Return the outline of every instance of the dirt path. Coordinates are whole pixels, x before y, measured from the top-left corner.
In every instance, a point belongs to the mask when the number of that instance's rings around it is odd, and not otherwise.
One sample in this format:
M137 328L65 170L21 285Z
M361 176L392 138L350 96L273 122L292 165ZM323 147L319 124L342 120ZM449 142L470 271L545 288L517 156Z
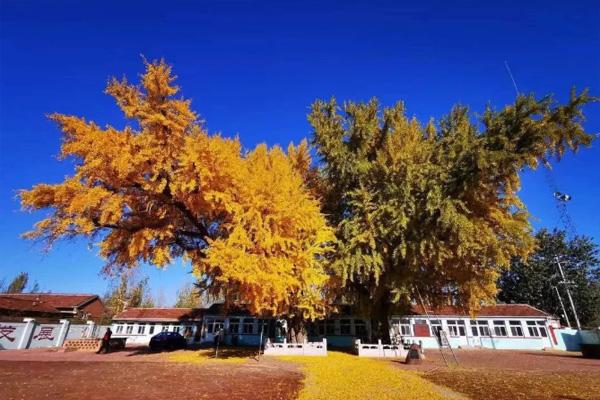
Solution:
M0 351L0 391L2 400L23 399L59 399L63 400L78 399L92 400L123 399L145 399L152 400L177 398L190 399L293 399L297 397L303 376L297 365L276 360L264 359L259 362L252 360L235 364L206 363L201 365L164 362L164 355L156 354L141 356L133 356L126 353L115 353L103 358L87 353L39 353L20 354L21 361L7 360L15 357ZM132 359L139 361L135 363L127 361Z

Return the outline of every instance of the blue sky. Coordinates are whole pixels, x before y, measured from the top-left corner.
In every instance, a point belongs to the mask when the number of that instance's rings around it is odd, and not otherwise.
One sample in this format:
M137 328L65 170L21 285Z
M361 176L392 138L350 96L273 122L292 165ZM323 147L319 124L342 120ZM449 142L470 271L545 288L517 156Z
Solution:
M193 99L193 108L203 116L210 131L239 136L246 147L262 142L286 145L311 134L305 117L313 100L334 96L341 100L366 100L375 95L386 105L404 99L409 112L424 120L446 114L454 103L461 103L481 112L487 103L500 107L514 99L514 90L503 63L507 59L521 91L555 95L560 100L566 99L571 86L590 88L592 94L600 95L600 3L594 1L445 2L347 1L334 2L184 1L155 2L2 0L0 8L0 276L9 279L20 271L26 271L47 291L105 293L108 282L98 274L103 263L85 241L60 244L44 255L40 247L19 238L40 216L21 213L15 192L39 182L56 183L72 172L72 164L56 160L61 134L44 116L53 111L84 116L101 124L125 125L125 121L111 98L102 93L109 76L136 78L143 68L140 53L149 59L163 57L174 66L184 96ZM569 155L554 169L554 177L561 190L574 196L568 208L578 233L600 239L600 142L574 156ZM524 173L522 194L537 228L561 226L543 171ZM161 272L148 266L141 269L140 276L149 275L153 291L168 304L174 300L176 289L191 279L185 266L178 263ZM588 131L600 132L600 103L586 107Z

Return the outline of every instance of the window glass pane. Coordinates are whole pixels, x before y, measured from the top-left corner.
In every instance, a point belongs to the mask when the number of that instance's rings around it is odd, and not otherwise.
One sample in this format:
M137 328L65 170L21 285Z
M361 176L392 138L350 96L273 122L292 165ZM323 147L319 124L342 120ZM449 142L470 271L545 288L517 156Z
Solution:
M153 334L155 329L155 325L153 324L152 323L149 327L149 334Z
M238 334L239 332L239 319L237 318L231 318L229 321L229 333L232 334Z
M325 323L324 321L320 321L317 323L318 327L318 334L321 336L325 335Z
M244 319L243 321L242 332L245 334L253 334L254 332L254 319Z
M364 321L362 320L356 319L354 320L355 330L355 334L356 336L363 337L367 335L366 325Z
M536 337L540 336L537 327L533 326L528 326L528 331L530 336Z
M326 335L334 335L335 333L335 320L326 320Z
M143 324L138 326L138 330L137 333L140 334L144 334L145 330L145 325Z
M340 321L340 334L343 335L351 335L352 332L351 331L352 323L350 319L343 319L341 320Z

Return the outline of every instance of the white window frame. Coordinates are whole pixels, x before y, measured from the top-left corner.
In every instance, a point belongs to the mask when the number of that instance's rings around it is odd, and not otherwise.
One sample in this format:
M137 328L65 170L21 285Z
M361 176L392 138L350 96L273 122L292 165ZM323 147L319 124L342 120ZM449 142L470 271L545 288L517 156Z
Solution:
M142 335L146 333L145 332L146 324L138 324L137 333L138 334Z
M397 320L398 332L401 336L412 336L412 331L411 327L410 320L409 318L399 318L401 319Z
M508 337L508 331L506 325L506 320L494 320L493 323L493 328L494 336L499 337Z
M451 336L455 337L466 336L466 326L464 321L462 320L446 320L447 324L448 330Z
M510 335L514 337L524 337L524 333L521 321L519 320L509 320Z
M129 335L132 334L133 334L133 329L134 325L132 324L126 324L125 327L125 334Z
M535 321L527 321L526 323L528 330L529 335L532 337L542 337L547 338L548 336L548 331L546 327L545 321L541 320L537 320Z
M471 320L470 322L471 328L471 332L473 336L487 337L491 337L491 332L489 328L489 321L487 320Z

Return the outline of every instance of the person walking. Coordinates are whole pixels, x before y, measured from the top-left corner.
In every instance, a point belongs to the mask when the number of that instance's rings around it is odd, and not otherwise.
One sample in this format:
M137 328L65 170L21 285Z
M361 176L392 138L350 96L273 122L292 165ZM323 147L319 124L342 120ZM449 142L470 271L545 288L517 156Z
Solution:
M110 348L110 339L112 335L112 332L110 328L107 328L107 329L102 339L102 343L100 348L97 352L97 354L104 353L108 353Z

